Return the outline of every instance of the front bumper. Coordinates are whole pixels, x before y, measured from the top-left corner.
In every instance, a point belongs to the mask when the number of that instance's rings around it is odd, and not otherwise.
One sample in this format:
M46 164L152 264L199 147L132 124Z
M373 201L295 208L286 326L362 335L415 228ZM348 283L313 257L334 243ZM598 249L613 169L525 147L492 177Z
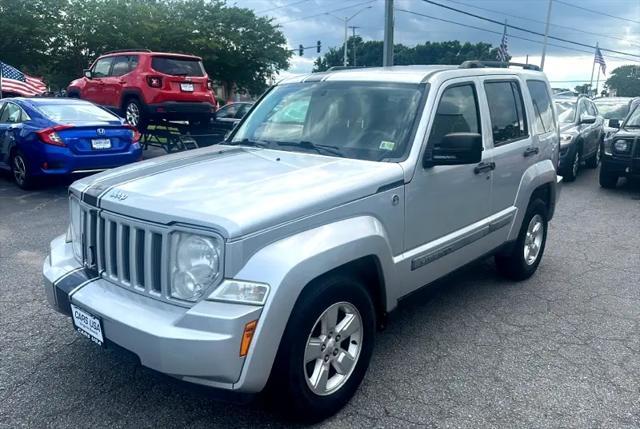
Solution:
M601 162L601 168L610 174L614 174L619 176L634 177L640 176L640 159L637 158L625 157L626 158L609 155L603 155Z
M70 244L61 236L52 241L50 254L46 259L43 270L45 292L51 307L70 316L70 302L102 318L103 332L107 343L112 342L138 355L142 365L186 381L234 391L241 374L245 358L239 356L241 339L246 323L259 318L262 308L254 306L206 301L201 301L190 308L184 308L132 292L105 280L80 266L73 256Z

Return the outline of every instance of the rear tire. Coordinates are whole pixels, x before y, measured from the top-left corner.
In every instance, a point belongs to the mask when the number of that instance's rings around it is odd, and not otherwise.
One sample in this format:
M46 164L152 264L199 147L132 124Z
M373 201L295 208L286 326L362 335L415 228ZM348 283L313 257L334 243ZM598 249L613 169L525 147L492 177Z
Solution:
M307 286L300 295L292 312L280 345L267 390L270 394L268 400L282 413L292 418L309 422L318 421L334 414L351 399L364 377L369 364L374 344L375 326L375 314L372 300L366 288L359 280L343 275L333 275L321 279Z
M618 175L608 172L606 168L602 164L599 174L599 183L602 188L609 189L613 189L616 187L618 180Z
M148 122L147 112L141 102L135 98L130 98L125 101L124 108L124 113L126 121L131 125L141 132L147 128Z
M524 280L532 276L535 272L542 258L545 249L548 225L547 221L548 209L546 204L540 199L534 199L529 205L525 214L523 221L517 240L509 249L506 253L500 253L495 256L495 262L499 273L508 278L517 281Z
M11 171L13 179L19 188L26 190L31 190L34 186L35 182L30 170L28 161L24 154L18 150L11 156Z

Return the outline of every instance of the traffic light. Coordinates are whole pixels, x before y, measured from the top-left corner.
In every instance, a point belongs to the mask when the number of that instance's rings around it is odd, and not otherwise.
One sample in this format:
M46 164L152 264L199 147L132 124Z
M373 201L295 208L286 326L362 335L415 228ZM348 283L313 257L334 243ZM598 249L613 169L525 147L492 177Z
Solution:
M317 43L317 53L320 53L321 51L321 41L318 40Z
M299 47L299 56L303 56L304 50L304 48L302 44L300 44Z

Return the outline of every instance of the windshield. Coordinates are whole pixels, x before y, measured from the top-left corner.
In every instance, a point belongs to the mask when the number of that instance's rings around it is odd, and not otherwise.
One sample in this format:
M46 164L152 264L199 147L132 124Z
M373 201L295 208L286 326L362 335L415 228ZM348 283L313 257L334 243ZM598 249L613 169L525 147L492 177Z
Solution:
M625 128L636 128L640 127L640 107L639 109L640 104L637 104L634 109L625 122L624 125Z
M575 119L576 107L576 101L563 101L555 100L555 104L558 116L559 121L562 123L573 123Z
M198 59L194 59L178 57L162 57L154 56L152 59L152 68L157 71L166 74L180 76L204 76L204 69L201 63Z
M101 108L89 103L75 103L71 104L38 104L38 108L46 117L55 122L86 122L119 121L118 117Z
M616 103L607 102L609 103L599 102L601 103L596 102L596 105L600 114L602 115L604 119L615 119L622 120L626 117L629 112L629 102L625 101Z
M322 154L369 160L397 159L403 157L406 150L426 86L417 84L333 82L310 82L277 86L262 100L233 136L231 143L259 143L271 149L301 151L315 151Z

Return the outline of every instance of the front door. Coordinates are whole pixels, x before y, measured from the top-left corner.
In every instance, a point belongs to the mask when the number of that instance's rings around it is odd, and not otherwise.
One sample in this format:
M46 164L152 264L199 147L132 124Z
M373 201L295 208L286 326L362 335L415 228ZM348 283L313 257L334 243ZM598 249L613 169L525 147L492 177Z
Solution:
M112 61L112 57L108 57L97 60L92 69L92 78L90 79L85 78L86 83L85 88L81 96L84 99L103 106L105 102L104 90L103 92L104 83L103 79L105 79L109 74Z
M118 109L121 107L120 103L124 81L122 77L129 72L129 56L115 56L113 60L108 76L102 78L102 105Z
M492 159L489 151L484 150L481 164L424 167L420 161L412 180L405 186L406 198L405 256L406 268L409 273L405 293L440 276L481 255L482 225L491 212L492 173L491 166ZM427 148L441 145L444 136L450 133L464 132L481 134L485 143L487 135L481 120L476 79L453 79L440 88L437 98L437 107L427 141Z

